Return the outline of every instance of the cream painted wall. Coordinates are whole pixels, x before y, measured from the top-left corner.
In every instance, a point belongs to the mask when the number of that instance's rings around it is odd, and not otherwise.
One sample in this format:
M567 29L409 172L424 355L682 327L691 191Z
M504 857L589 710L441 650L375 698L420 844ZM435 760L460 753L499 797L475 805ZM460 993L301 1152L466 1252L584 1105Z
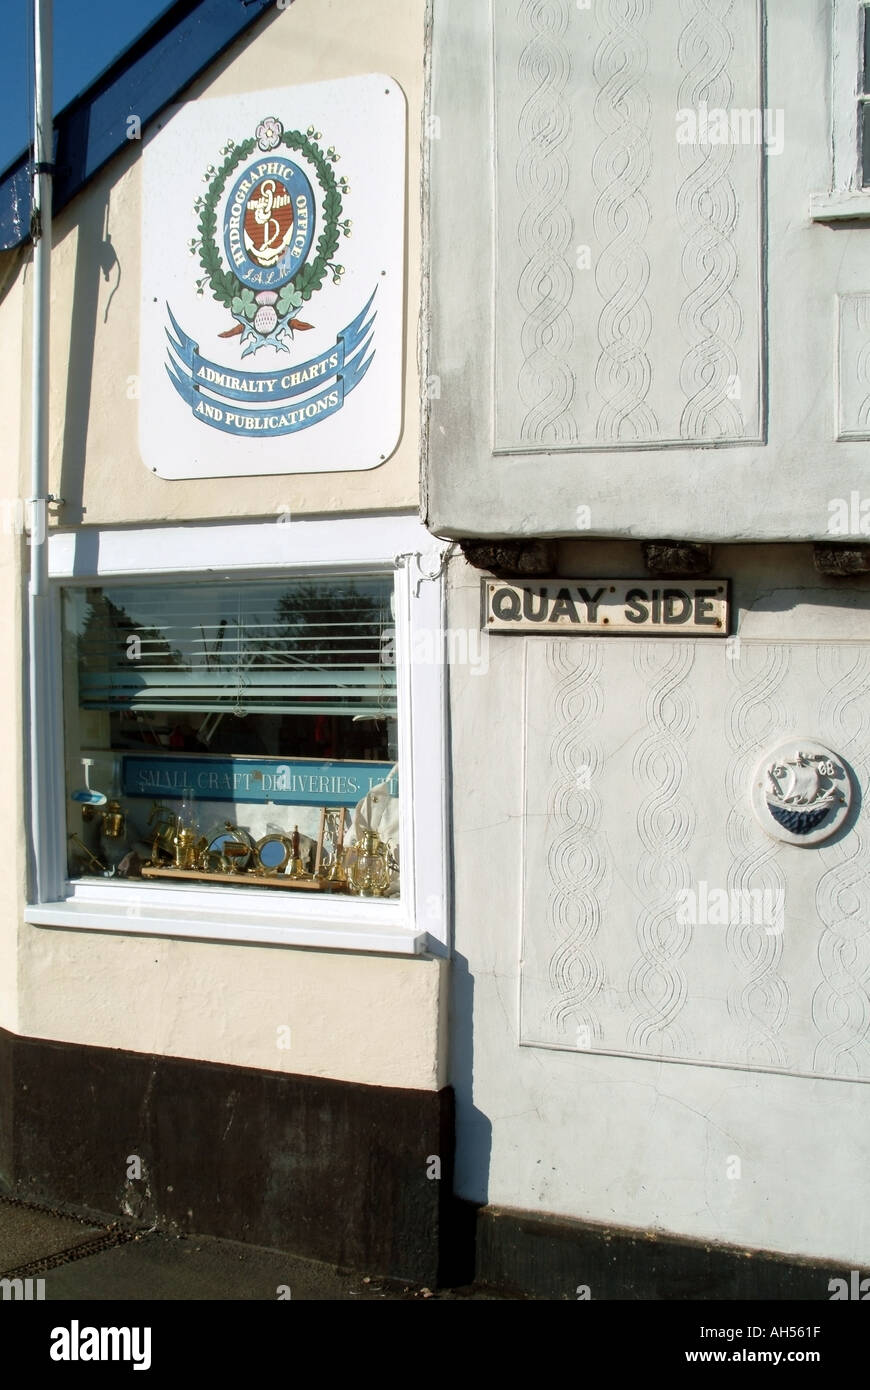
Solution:
M190 99L384 70L397 78L408 100L407 278L404 430L397 452L372 472L254 479L237 486L162 482L145 469L137 453L137 401L127 397L127 381L137 373L140 229L140 147L132 144L56 221L52 270L51 491L66 498L60 524L132 523L229 517L409 509L418 499L418 389L416 339L420 293L419 160L424 0L296 0L232 48L189 93ZM446 1005L443 961L106 935L21 925L25 878L24 804L19 791L0 802L0 841L4 846L4 873L0 879L0 1025L26 1035L399 1087L437 1089L443 1082ZM3 497L27 496L29 471L29 257L24 258L0 305L0 371L6 384L1 462ZM0 535L0 643L7 654L22 651L20 610L27 550L20 537ZM13 659L0 666L0 754L11 786L17 786L23 740L20 664ZM291 1048L277 1047L280 1026L290 1027Z
M236 517L409 509L418 504L419 393L416 349L421 282L419 190L425 6L422 0L296 0L243 38L190 89L189 100L320 81L374 71L390 73L400 84L407 100L406 307L403 433L396 452L383 465L370 471L223 481L166 482L145 469L138 452L138 400L129 398L138 369L137 325L140 288L141 202L141 147L133 141L56 221L52 300L51 489L66 499L58 521L64 525Z
M684 857L693 882L708 864L718 884L740 881L746 855L769 862L775 847L754 825L743 775L734 794L719 769L772 738L765 721L782 717L782 732L834 737L860 777L866 776L867 690L845 673L834 700L816 703L805 674L817 658L822 677L868 661L870 576L839 582L814 573L811 546L724 546L715 548L714 573L733 580L745 650L694 647L694 674L681 681L678 669L658 698L656 718L678 726L685 710L696 709L694 736L662 741L654 758L644 755L655 721L643 718L649 651L622 680L608 679L612 657L655 644L625 638L551 641L546 636L490 636L485 662L455 662L451 674L455 935L450 1078L457 1092L457 1189L464 1198L504 1206L786 1252L864 1263L870 1258L870 1183L864 1158L870 1114L870 1053L862 1039L868 921L867 814L839 843L815 849L778 846L786 900L781 962L733 1021L741 1040L784 994L791 1033L826 1070L832 1065L822 1039L836 1037L838 1079L676 1061L700 1009L717 1001L718 977L698 989L699 965L723 946L723 927L700 926L675 964L689 984L663 1055L621 1056L593 1051L574 1023L590 1016L602 1027L608 1008L632 1013L636 990L627 971L607 971L620 942L629 965L643 950L643 909L656 901L657 884L638 885L644 852L635 812L643 804L676 885L683 881L668 836L673 827L687 827ZM559 572L573 576L642 576L639 544L562 543ZM449 617L453 632L479 630L481 573L457 557L450 564ZM593 648L588 679L559 682L556 702L525 701L526 664L539 687L551 644L567 650L554 660L558 683L581 644ZM537 1022L519 1002L522 975L568 1014L559 1041L525 1042ZM524 776L550 793L549 810L532 817L524 795ZM571 791L567 780L585 766L593 768L586 795ZM729 721L704 717L721 709L719 690L734 698ZM528 847L544 838L550 850L533 862ZM774 644L794 642L788 664ZM729 1177L729 1157L740 1159L740 1177ZM660 780L648 795L644 772ZM770 663L766 688L755 678ZM806 890L814 873L823 887Z
M392 1087L435 1090L443 1084L443 980L446 962L424 957L405 959L351 953L237 945L26 927L22 928L20 1032L30 1036Z
M0 1027L15 1029L18 1021L17 970L18 929L24 902L26 847L22 795L22 666L9 656L23 650L21 569L28 566L30 553L21 530L24 515L19 500L28 493L18 474L18 456L29 441L26 394L19 363L30 351L30 325L25 313L21 270L17 282L12 285L0 309L3 330L0 334L0 378L6 385L3 401L4 424L0 436L0 639L0 650L6 658L0 662L0 765L5 769L7 790L0 804L0 841L5 847L3 872L0 876Z

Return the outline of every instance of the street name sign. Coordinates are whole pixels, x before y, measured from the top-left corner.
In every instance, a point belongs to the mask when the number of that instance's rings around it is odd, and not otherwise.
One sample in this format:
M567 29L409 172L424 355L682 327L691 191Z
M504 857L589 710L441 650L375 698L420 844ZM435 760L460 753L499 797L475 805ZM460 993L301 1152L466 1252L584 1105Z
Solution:
M482 628L490 632L614 636L618 635L727 637L729 628L729 581L711 578L700 581L646 579L574 579L562 578L516 582L489 580L482 581Z

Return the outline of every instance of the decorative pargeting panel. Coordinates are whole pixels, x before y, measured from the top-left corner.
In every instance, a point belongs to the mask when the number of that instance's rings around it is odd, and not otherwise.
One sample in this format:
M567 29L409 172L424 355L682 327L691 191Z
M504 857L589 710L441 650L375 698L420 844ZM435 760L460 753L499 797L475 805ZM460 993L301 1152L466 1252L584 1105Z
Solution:
M870 294L841 295L837 302L838 315L837 324L838 336L837 347L838 439L870 439Z
M870 817L859 796L870 774L870 647L862 643L731 641L725 643L528 639L526 653L526 727L521 1035L522 1044L870 1081ZM847 766L853 791L851 812L835 835L814 846L785 843L765 833L752 807L753 777L763 756L791 737L809 734Z
M759 0L593 0L587 7L572 0L494 0L496 137L496 215L494 448L496 452L749 441L761 437L761 151L776 135L762 110Z

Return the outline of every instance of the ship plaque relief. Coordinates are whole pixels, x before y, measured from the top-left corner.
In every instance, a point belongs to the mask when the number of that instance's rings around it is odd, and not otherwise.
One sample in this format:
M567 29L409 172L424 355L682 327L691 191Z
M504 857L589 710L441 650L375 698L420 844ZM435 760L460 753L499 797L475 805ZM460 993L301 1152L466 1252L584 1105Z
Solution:
M852 787L849 773L843 759L813 738L793 736L767 752L756 768L751 787L752 803L757 818L767 834L786 843L810 847L827 840L839 830L848 816L852 801Z

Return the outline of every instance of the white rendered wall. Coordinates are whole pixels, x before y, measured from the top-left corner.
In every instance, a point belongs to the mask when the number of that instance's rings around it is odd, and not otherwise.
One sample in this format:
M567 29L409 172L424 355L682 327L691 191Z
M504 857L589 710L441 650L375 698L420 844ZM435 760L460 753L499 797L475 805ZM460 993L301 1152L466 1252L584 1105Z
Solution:
M702 539L825 538L831 499L868 494L868 294L870 290L870 198L854 189L843 199L834 183L855 183L855 141L849 169L832 158L833 132L854 123L859 4L816 4L782 0L736 0L731 4L646 0L627 6L612 0L494 0L493 4L440 0L435 4L430 111L428 251L432 321L428 361L427 516L435 531L452 536L580 535ZM726 141L702 143L701 107L726 114ZM698 144L678 139L683 111L695 115Z
M783 935L748 934L761 952L761 986L740 1024L745 1054L737 1055L721 998L737 977L724 926L696 926L686 951L671 963L687 987L677 1023L646 1039L644 1056L611 1055L630 1048L619 1020L642 1015L644 999L629 974L644 945L643 916L653 897L642 890L644 805L652 791L636 771L656 724L646 717L646 666L692 649L692 642L490 636L486 663L454 665L451 675L456 941L451 1070L458 1101L458 1188L463 1197L504 1206L850 1262L870 1257L869 1185L863 1156L870 1117L866 966L870 949L870 869L867 856L867 810L839 842L816 849L777 845L755 825L741 768L790 730L828 736L864 782L870 741L866 698L870 581L827 581L813 572L811 547L719 547L715 551L715 573L731 577L742 647L714 641L660 688L656 708L673 744L673 782L662 773L661 806L651 823L663 858L673 863L670 829L677 827L690 881L730 882L744 855L772 853L786 893ZM642 575L639 546L604 542L561 547L560 572L566 575ZM458 558L451 562L450 628L475 630L480 620L480 573ZM826 701L806 674L805 661L835 675L842 659L866 677L843 682ZM548 685L542 678L555 646L580 677ZM757 1043L762 1021L784 1051L777 1074ZM572 794L564 776L586 747L591 777ZM837 881L836 949L820 881ZM787 1002L784 1022L768 1017L777 980ZM602 664L597 679L583 673L584 648ZM569 916L560 918L560 899L575 888ZM836 1057L821 1044L835 1032L842 1047ZM771 654L780 678L771 684L763 669ZM683 733L685 709L695 709L696 726ZM732 758L740 765L731 782L723 770Z

